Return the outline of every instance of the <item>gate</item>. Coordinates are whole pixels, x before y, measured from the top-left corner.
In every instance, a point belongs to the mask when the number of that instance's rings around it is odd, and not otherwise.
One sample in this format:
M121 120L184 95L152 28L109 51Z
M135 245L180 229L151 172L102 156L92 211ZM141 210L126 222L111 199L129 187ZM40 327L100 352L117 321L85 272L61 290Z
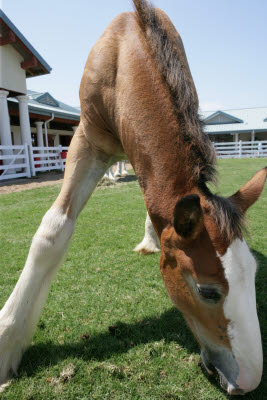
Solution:
M0 181L10 179L25 177L31 177L29 158L28 145L24 144L25 145L14 145L10 146L4 145L0 145Z

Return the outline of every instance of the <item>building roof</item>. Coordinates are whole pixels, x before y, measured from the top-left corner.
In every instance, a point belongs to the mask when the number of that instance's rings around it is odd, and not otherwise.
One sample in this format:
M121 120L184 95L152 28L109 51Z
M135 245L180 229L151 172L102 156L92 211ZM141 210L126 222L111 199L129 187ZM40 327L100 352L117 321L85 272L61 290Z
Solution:
M75 107L66 104L52 97L50 93L46 92L42 93L34 91L27 90L27 94L29 98L28 105L30 112L37 114L47 116L51 116L53 112L55 117L66 119L70 119L76 121L80 121L80 111ZM8 98L8 101L18 103L18 100L15 98Z
M254 130L256 132L267 131L267 107L259 107L257 108L233 109L201 112L200 114L205 124L205 132L210 133L219 134L240 132L250 132Z
M21 67L26 70L26 77L30 77L35 76L42 75L50 73L51 68L48 64L34 48L23 35L10 20L0 8L0 45L10 44L21 54L24 59L25 60L21 63Z

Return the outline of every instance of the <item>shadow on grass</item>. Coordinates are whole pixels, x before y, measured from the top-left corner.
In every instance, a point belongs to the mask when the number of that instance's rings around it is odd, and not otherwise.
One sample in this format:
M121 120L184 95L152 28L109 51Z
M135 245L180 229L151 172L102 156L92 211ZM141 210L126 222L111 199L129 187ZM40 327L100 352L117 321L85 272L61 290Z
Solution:
M25 353L20 370L20 374L34 375L37 369L43 366L53 365L68 357L80 358L87 361L92 359L102 361L111 357L112 355L124 353L136 346L155 342L164 339L166 343L175 342L190 352L199 352L198 346L180 313L174 308L172 308L161 315L153 317L149 317L132 324L128 324L118 321L111 327L107 327L106 332L90 336L89 340L85 340L79 337L75 343L57 344L47 343L34 345Z
M256 287L257 305L258 315L260 323L262 330L262 335L263 343L267 341L267 323L266 319L267 311L267 304L266 300L267 294L266 286L267 282L267 258L263 254L256 251L252 249L252 251L257 261L258 266L258 270L256 276Z
M123 183L131 182L136 181L137 181L137 179L136 175L128 175L125 177L121 177L116 180L116 182Z
M23 362L20 368L20 375L34 376L36 372L42 367L56 364L60 361L70 357L79 358L85 361L94 360L102 361L106 360L115 354L121 354L136 346L152 343L164 339L166 343L174 342L186 349L191 353L199 353L199 349L180 312L173 307L164 313L158 316L148 317L142 320L132 324L127 324L119 321L112 327L108 327L105 333L98 334L91 336L87 341L82 338L77 338L77 342L64 344L64 345L48 343L33 345L25 354L23 358ZM256 279L258 312L261 328L264 352L266 354L267 325L266 318L267 313L266 292L266 287L267 265L267 259L262 253L252 250L260 266ZM261 399L263 394L267 388L266 363L261 384L257 390L245 396L235 396L236 399ZM208 376L204 371L207 378L210 382L219 388L217 376L213 377ZM226 393L221 389L222 393Z
M259 385L258 389L247 395L239 398L248 399L257 399L262 400L266 398L267 388L267 322L266 318L267 312L267 304L266 300L267 296L267 257L261 253L253 249L251 249L257 261L258 266L258 270L256 276L256 286L257 308L258 315L261 331L263 350L263 357L264 361L263 368L263 374L260 386Z

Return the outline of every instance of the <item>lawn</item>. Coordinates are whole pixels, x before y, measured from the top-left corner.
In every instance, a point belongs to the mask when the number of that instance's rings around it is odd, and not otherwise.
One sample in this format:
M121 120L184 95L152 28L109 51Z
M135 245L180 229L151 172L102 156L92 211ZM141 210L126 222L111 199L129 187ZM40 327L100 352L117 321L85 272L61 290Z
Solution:
M146 213L138 183L134 181L120 186L97 189L79 217L68 255L53 284L30 348L23 358L18 376L4 392L0 394L1 399L37 400L60 399L86 400L93 399L147 399L180 400L184 399L213 400L230 398L219 388L218 377L209 378L199 365L200 359L198 346L180 314L172 305L167 295L158 267L159 255L142 256L131 251L142 238ZM19 276L28 252L32 237L45 213L57 195L59 187L53 186L0 196L1 225L0 309L9 296ZM250 237L248 241L260 265L256 280L258 309L265 352L267 348L267 320L266 285L267 265L266 236L267 188L261 198L248 213ZM220 182L218 190L222 195L230 195L257 171L266 164L266 160L223 160L219 162ZM260 388L242 398L247 399L264 399L267 395L266 367Z

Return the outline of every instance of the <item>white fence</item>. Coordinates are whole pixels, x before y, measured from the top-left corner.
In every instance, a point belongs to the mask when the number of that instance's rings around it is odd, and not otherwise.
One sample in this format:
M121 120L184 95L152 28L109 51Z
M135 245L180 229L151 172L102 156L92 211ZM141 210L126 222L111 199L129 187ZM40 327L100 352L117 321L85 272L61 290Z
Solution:
M4 180L25 177L31 177L31 174L29 158L28 145L24 144L26 145L8 146L0 145L0 180Z
M56 147L36 147L30 146L30 152L31 163L32 175L35 176L37 172L56 170L60 170L64 171L65 167L66 158L65 156L69 147L64 147L60 146Z
M252 142L248 141L241 141L235 142L213 143L216 150L217 156L219 158L248 158L267 157L267 141L256 141Z
M37 172L56 170L64 170L68 148L60 146L56 147L36 147L30 146L26 145L14 146L0 146L0 181L8 179L36 176ZM267 141L260 141L248 142L241 141L237 142L212 143L215 147L218 158L238 158L267 157Z

